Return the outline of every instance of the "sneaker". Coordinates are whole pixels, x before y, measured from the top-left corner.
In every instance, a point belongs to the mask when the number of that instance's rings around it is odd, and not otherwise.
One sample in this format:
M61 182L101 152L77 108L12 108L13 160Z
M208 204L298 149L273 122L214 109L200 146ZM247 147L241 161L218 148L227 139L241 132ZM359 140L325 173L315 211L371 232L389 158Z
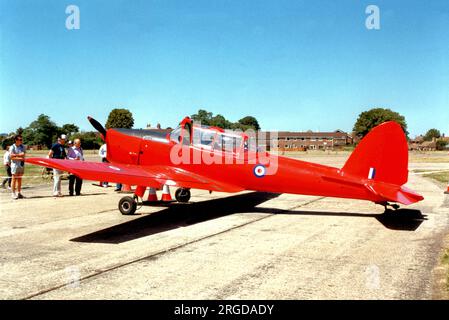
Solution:
M17 198L18 200L18 195L14 193L12 193L12 199L16 200Z
M11 187L9 186L6 188L9 190L11 190Z
M20 192L17 194L18 198L19 199L24 199L25 198Z

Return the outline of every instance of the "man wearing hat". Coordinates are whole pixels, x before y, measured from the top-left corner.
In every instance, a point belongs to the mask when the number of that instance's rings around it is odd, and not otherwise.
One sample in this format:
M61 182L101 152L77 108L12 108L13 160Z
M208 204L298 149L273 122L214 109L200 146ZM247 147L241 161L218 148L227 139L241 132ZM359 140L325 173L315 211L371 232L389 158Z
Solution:
M58 136L58 141L54 144L52 146L48 154L48 158L61 159L66 159L67 156L66 153L64 145L65 145L66 136L67 135L63 134L59 137ZM53 180L54 184L53 189L53 196L56 197L61 197L63 196L61 190L61 177L63 173L63 171L57 169L53 169Z

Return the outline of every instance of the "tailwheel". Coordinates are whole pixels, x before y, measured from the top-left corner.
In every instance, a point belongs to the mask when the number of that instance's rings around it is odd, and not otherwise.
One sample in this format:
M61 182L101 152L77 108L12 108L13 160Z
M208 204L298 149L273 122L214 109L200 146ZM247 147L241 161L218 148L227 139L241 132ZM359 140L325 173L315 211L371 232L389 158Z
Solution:
M401 207L397 204L390 204L390 206L395 210L397 210Z
M121 198L119 202L118 207L120 211L123 215L130 215L134 214L137 208L137 202L135 198L128 196L124 196L126 197Z
M398 204L394 203L392 204L388 202L382 202L384 203L379 203L384 206L385 210L385 212L389 212L398 210L401 207Z
M175 193L175 197L178 202L183 203L187 203L190 199L191 196L190 189L184 188L178 188Z

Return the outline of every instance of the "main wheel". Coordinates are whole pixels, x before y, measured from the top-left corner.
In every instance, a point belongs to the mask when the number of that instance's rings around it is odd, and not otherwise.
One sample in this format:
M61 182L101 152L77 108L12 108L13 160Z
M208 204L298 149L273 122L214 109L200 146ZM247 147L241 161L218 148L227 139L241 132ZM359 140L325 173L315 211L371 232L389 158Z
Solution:
M121 198L119 202L118 207L120 211L123 215L131 215L135 213L137 206L136 200L131 197L127 196L122 198Z
M191 196L190 189L184 188L178 188L175 193L175 197L177 201L181 203L185 203L188 202Z

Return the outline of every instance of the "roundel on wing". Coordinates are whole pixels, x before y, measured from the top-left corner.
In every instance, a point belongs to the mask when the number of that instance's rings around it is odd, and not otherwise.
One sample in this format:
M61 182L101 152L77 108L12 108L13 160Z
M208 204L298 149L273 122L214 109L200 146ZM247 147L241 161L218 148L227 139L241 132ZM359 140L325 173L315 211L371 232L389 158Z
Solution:
M265 176L266 172L266 170L265 166L259 164L255 166L253 171L255 176L260 178L264 176Z

